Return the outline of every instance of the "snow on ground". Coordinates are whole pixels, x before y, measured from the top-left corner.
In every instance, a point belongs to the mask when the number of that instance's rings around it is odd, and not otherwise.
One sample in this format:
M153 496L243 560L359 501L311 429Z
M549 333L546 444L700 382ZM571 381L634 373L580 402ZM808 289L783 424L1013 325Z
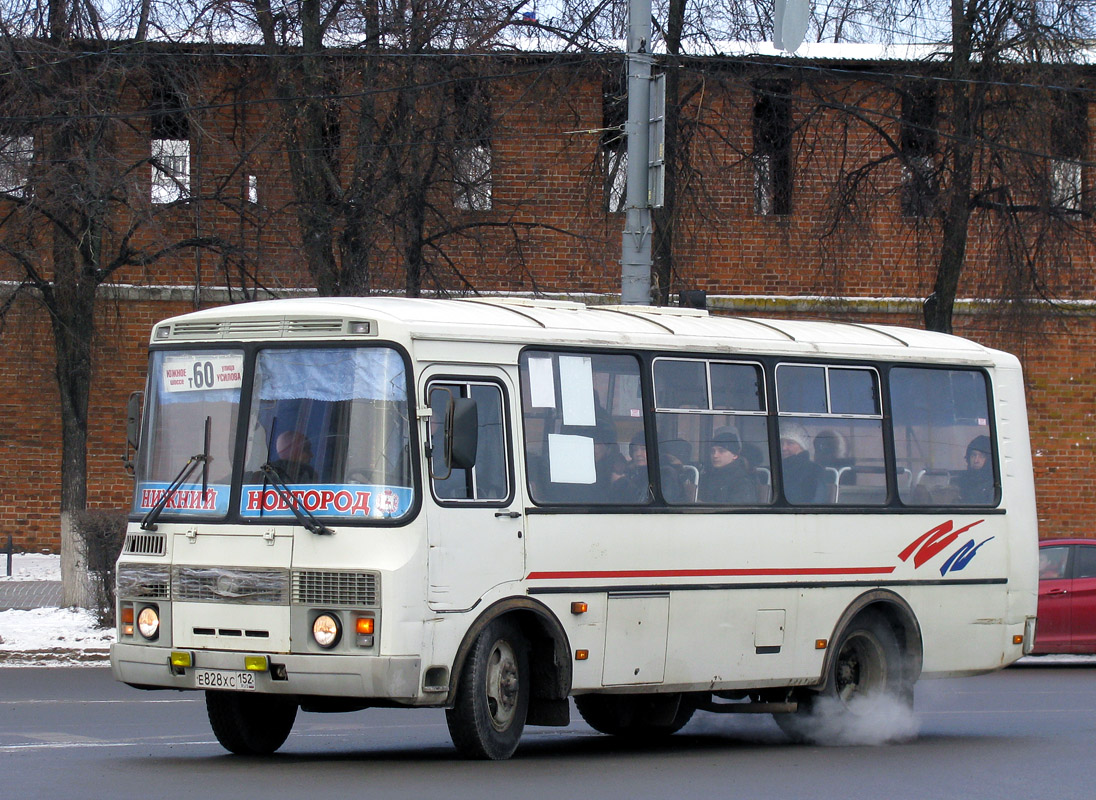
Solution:
M17 553L12 556L12 575L8 578L7 571L7 555L0 556L0 581L60 581L60 556L47 554Z
M92 613L84 609L40 608L29 610L0 610L0 666L49 666L83 664L104 666L110 644L114 641L114 630L99 628ZM6 556L0 556L0 583L15 581L60 581L60 557L55 555L14 554L12 564L12 575L8 578Z

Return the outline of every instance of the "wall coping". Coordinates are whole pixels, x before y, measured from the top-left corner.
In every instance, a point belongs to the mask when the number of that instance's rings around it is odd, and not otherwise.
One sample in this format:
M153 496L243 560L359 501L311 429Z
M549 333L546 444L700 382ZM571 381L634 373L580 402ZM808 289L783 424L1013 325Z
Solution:
M709 294L706 305L711 310L741 313L812 313L921 314L924 299L915 297L841 297L817 295L765 295L753 294L731 295ZM289 288L244 290L230 287L203 287L196 291L193 286L165 285L105 284L102 288L103 298L118 301L189 302L199 307L264 299L316 296L316 290L307 288ZM1028 307L1033 310L1079 316L1096 316L1096 299L1072 299L1058 298L1027 301ZM479 296L533 296L581 301L589 305L619 304L619 295L611 294L571 292L533 294L529 292L483 292ZM1013 302L984 298L960 298L955 301L956 315L973 315L992 311L999 312ZM0 293L22 286L18 281L0 280ZM199 303L193 303L197 294Z

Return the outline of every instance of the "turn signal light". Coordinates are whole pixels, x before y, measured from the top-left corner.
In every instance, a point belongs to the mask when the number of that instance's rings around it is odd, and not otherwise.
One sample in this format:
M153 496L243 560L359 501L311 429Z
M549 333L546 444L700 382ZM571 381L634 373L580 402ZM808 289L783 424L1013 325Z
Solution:
M587 602L577 601L571 603L571 608L570 606L571 613L577 615L586 613L588 610L588 606Z
M816 650L823 650L827 648L828 644L828 639L816 639L815 646Z
M357 636L357 643L359 647L366 648L372 648L374 645L374 639L375 621L373 617L358 617L355 622L355 629Z
M589 651L584 649L575 651L575 661L583 661L589 659Z
M1024 641L1024 636L1021 634L1017 634L1012 637L1012 643L1015 645L1022 645Z

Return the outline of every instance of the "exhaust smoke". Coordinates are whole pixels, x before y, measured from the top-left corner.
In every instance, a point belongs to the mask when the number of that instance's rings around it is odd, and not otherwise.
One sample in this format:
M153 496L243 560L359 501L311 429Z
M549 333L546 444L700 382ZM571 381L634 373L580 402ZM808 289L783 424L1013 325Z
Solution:
M858 695L846 703L834 698L819 698L813 705L808 724L804 726L803 734L809 742L822 746L869 746L912 741L919 733L919 724L909 702L885 693Z

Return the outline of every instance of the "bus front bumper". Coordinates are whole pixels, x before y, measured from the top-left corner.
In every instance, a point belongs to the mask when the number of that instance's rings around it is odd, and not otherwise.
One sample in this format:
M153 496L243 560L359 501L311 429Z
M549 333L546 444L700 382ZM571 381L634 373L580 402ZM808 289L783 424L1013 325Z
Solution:
M245 687L259 693L381 699L411 705L416 705L444 700L445 694L424 699L420 690L421 663L419 657L403 656L388 657L290 654L266 654L238 651L190 651L191 667L176 667L171 664L172 651L166 648L114 642L110 652L112 672L117 680L136 687L187 690L214 689L218 683L231 688ZM266 655L269 670L247 670L244 658Z

